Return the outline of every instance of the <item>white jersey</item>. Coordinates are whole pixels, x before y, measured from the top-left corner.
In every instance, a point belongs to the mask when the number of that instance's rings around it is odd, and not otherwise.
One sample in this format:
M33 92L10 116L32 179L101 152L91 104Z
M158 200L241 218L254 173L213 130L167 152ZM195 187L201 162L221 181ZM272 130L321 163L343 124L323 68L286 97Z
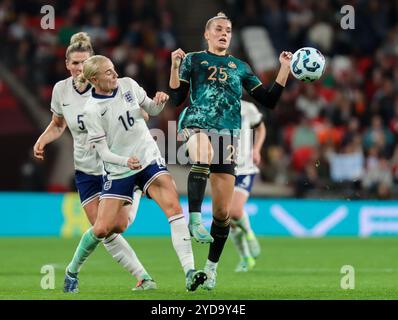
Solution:
M103 164L96 151L91 148L88 142L88 135L86 126L84 121L83 114L84 105L90 96L90 86L84 93L80 93L74 88L72 77L67 78L67 79L57 82L53 89L51 104L51 110L56 116L64 118L73 138L74 144L74 165L75 169L91 175L103 175Z
M107 96L99 95L92 91L92 95L86 103L84 110L84 115L89 135L89 140L93 147L95 142L105 139L111 152L117 155L127 157L137 157L142 167L140 170L132 170L127 167L104 162L105 171L109 174L109 179L116 179L126 177L137 173L153 162L163 163L160 151L149 130L141 112L140 104L142 104L147 96L145 90L141 87L132 79L127 77L118 79L118 87L112 96Z
M254 132L252 128L257 126L261 123L262 119L262 115L254 104L246 101L241 100L241 125L240 138L238 142L237 164L236 169L236 175L244 175L255 174L259 172L259 170L253 161L253 154Z

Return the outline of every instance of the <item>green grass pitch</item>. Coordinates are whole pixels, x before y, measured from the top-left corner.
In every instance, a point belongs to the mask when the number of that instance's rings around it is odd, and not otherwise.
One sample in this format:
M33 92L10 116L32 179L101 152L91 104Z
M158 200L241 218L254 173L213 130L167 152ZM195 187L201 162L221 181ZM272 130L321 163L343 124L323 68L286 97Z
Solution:
M64 270L73 253L79 239L39 238L0 238L0 299L110 299L189 300L193 299L204 300L211 299L240 300L297 299L398 299L398 238L373 238L369 239L347 238L298 239L294 238L261 237L262 253L254 270L245 274L233 272L239 258L230 241L227 242L219 267L216 290L209 292L200 288L195 292L186 292L184 275L168 237L132 237L128 240L147 269L157 282L159 290L132 293L131 289L135 284L135 280L113 260L101 245L87 261L80 274L80 294L62 294ZM55 289L43 290L40 285L42 277L41 271L42 265L53 265L55 269ZM355 289L343 290L340 286L343 275L340 271L343 265L352 265L355 270ZM209 246L194 243L195 262L198 268L203 268Z

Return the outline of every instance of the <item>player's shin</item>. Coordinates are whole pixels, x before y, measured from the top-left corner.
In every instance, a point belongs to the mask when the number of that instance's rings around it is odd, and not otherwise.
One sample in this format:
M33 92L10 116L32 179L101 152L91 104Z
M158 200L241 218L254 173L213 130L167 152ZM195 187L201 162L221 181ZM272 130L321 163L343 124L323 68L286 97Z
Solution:
M232 241L234 244L241 258L245 258L250 256L250 253L248 245L246 240L244 237L243 231L238 227L232 228L231 226L230 234Z
M188 176L188 198L190 219L189 224L201 223L201 208L205 192L209 171L209 165L197 163L192 166L190 172Z
M215 267L219 260L228 236L230 229L230 218L228 217L224 220L219 220L213 217L213 220L210 233L213 238L214 238L214 242L210 244L210 246L208 258L208 262L206 266L213 266ZM212 262L213 264L209 263Z
M138 258L135 252L124 238L119 234L113 234L106 238L103 242L106 249L118 263L130 273L138 280L148 276L148 274Z
M92 227L86 231L83 235L73 257L72 261L70 263L67 268L67 272L73 274L77 274L80 270L80 268L97 246L103 239L96 237L93 232L93 228Z
M177 214L169 218L169 220L171 231L172 242L185 274L190 270L194 268L194 260L191 241L190 235L186 224L185 219L183 214Z
M239 219L234 221L238 227L240 227L245 234L248 235L252 234L253 233L248 216L248 215L244 210L242 217Z

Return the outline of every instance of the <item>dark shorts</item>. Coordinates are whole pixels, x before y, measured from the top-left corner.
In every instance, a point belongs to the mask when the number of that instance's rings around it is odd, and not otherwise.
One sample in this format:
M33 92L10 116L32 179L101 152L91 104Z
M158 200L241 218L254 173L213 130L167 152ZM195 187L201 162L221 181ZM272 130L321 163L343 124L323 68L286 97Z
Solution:
M187 128L180 130L183 135L186 142L194 135L201 132L207 135L212 146L214 153L211 165L210 166L210 173L225 173L235 175L235 171L237 155L237 151L238 141L239 137L231 134L222 134L214 132L214 130L210 130L194 128Z
M75 173L75 182L80 198L81 204L83 207L95 198L100 196L102 190L103 176L101 175L95 176L97 175L90 175L80 171L76 170Z
M250 175L239 175L236 177L235 184L235 188L244 193L248 195L249 195L252 189L254 180L256 174L252 174Z
M140 188L149 198L151 197L147 194L147 190L152 182L159 176L163 174L169 174L167 167L162 165L155 162L149 165L141 171L131 176L125 178L109 180L107 176L104 176L104 181L103 188L101 194L101 199L108 198L120 199L132 203L133 199L132 196L136 187Z

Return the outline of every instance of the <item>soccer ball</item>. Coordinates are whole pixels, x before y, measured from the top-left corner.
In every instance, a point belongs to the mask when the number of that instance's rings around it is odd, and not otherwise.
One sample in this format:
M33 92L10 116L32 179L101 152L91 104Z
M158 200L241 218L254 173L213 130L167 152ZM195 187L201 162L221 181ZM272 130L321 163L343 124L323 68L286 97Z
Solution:
M324 72L325 64L325 59L321 52L317 49L310 47L305 47L296 51L293 55L291 62L291 71L294 77L301 81L308 82L312 82L320 78Z

